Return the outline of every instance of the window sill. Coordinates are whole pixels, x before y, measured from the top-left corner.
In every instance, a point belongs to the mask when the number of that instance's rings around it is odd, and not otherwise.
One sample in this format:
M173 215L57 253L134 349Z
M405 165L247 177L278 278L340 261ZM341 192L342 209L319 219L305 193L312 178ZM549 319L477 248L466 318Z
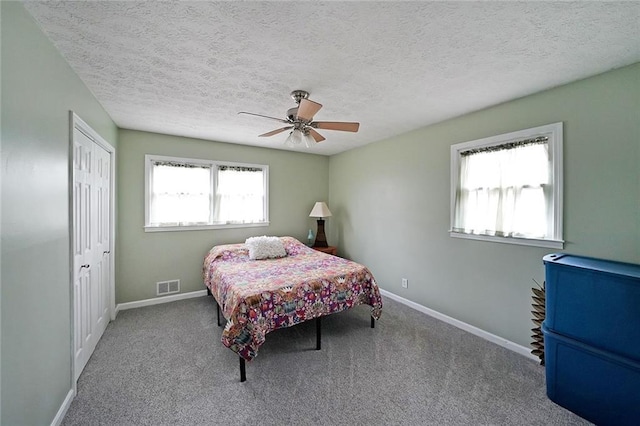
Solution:
M205 225L198 225L166 226L144 226L144 232L164 232L187 231L207 230L218 229L230 229L239 228L260 227L264 227L269 226L270 222L266 221L268 222L264 222L245 224L227 224Z
M487 235L469 234L451 231L450 232L450 236L454 238L458 238L492 242L539 247L547 248L560 249L564 249L564 240L553 240L533 239L510 237L491 236Z

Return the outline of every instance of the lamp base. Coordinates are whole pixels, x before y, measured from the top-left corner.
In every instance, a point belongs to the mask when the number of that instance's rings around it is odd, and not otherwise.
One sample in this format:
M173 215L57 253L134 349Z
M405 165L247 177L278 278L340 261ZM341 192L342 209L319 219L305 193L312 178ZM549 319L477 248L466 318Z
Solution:
M315 242L314 241L313 247L328 247L328 245L324 229L324 225L325 221L322 219L318 219L317 222L317 230Z

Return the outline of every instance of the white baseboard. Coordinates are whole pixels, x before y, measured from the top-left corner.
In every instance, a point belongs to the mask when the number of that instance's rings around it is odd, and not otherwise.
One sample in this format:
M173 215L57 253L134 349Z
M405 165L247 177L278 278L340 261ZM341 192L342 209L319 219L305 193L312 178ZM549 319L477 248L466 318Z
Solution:
M120 310L124 310L159 304L172 302L174 301L198 297L207 296L207 290L200 290L191 292L175 294L176 295L164 296L155 298L136 301L130 302L121 303L116 306L115 313L116 317Z
M51 426L59 426L62 422L74 398L75 394L74 390L72 388L68 393L63 402L56 415L51 423Z
M410 307L418 311L433 317L489 341L519 354L531 359L539 362L539 359L530 352L530 349L471 325L409 300L388 291L380 289L381 294Z

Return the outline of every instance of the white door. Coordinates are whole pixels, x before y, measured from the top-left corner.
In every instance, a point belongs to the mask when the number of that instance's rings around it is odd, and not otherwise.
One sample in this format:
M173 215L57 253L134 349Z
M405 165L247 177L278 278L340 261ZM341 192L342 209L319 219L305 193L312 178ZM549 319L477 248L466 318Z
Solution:
M100 146L94 144L95 165L94 178L94 183L96 195L96 213L93 217L96 223L95 248L93 256L95 268L93 269L95 284L93 288L94 292L95 312L93 319L97 334L95 342L101 337L109 321L110 267L111 260L110 251L110 199L111 171L110 154Z
M111 179L111 154L84 133L74 125L73 130L73 244L73 295L74 325L74 379L77 380L105 329L110 319L109 313L111 290Z

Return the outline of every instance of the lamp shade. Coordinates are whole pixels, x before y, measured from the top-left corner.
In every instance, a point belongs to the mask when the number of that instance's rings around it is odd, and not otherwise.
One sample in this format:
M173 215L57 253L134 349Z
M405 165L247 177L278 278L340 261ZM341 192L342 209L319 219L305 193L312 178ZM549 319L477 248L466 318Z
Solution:
M320 218L332 216L332 215L328 207L325 202L316 202L309 216L310 217L318 217Z

